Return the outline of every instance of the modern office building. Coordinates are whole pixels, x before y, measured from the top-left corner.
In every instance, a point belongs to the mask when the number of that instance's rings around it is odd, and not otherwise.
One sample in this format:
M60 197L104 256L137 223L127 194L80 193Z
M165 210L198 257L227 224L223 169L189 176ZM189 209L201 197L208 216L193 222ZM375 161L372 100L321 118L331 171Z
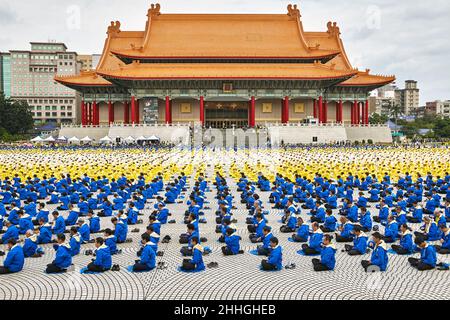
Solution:
M66 76L78 74L80 71L80 66L77 60L77 53L68 51L66 45L62 43L44 42L31 42L31 50L10 50L10 62L11 72L10 95L13 100L26 100L32 108L31 110L36 124L52 122L57 123L75 123L79 121L79 114L76 107L79 103L79 94L74 90L60 84L54 80L54 76Z
M425 112L426 114L431 115L435 115L445 117L450 117L450 100L441 101L437 100L438 101L428 102L426 103Z
M4 93L5 97L9 98L11 94L11 58L10 53L1 53L0 51L0 93Z
M419 108L420 100L420 91L417 85L417 81L411 80L406 80L404 89L395 89L395 98L396 102L401 106L403 115L407 116L415 114L417 109Z

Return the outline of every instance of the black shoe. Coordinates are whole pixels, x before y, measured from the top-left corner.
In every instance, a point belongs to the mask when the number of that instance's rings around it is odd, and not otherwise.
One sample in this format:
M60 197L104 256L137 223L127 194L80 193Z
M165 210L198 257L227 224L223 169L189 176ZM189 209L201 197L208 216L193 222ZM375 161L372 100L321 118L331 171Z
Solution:
M111 271L120 271L120 266L117 264L116 264L112 266Z

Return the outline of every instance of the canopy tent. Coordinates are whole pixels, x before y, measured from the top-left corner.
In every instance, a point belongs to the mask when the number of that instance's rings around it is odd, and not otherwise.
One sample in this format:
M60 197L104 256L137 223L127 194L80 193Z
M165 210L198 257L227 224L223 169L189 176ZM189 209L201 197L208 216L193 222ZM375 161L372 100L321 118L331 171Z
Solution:
M137 138L136 141L144 141L149 140L149 139L143 136L141 136Z
M55 142L56 141L54 137L52 136L50 136L48 137L42 141L46 142Z
M57 141L67 141L67 138L65 136L61 136L57 138Z
M103 143L111 143L114 141L108 136L104 136L106 137L101 138L99 141Z
M43 139L39 136L36 137L30 140L32 142L41 142L45 139Z
M80 142L80 140L76 137L75 136L69 139L68 140L69 143L76 142Z
M154 135L150 137L149 136L148 140L153 141L160 141L160 138L159 138Z
M135 139L131 136L128 137L123 140L126 142L135 142Z
M82 142L91 142L94 140L92 139L88 136L85 137L80 140Z

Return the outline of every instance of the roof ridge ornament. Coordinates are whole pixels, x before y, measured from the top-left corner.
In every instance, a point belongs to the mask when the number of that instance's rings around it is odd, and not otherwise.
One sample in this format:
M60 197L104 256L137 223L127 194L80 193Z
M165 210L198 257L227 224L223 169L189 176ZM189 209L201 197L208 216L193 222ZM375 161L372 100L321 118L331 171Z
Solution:
M151 6L149 10L147 15L148 17L152 17L159 16L161 14L160 11L161 7L159 3L155 3L157 4L151 4Z
M110 27L109 25L108 28L107 33L108 35L113 34L117 34L121 32L120 28L121 26L121 25L120 21L111 21Z
M293 19L300 19L301 17L300 10L299 10L297 5L295 4L296 5L289 4L287 7L288 12L288 16Z
M331 36L335 35L339 36L341 34L340 29L337 25L337 24L338 23L329 21L327 24L327 33Z

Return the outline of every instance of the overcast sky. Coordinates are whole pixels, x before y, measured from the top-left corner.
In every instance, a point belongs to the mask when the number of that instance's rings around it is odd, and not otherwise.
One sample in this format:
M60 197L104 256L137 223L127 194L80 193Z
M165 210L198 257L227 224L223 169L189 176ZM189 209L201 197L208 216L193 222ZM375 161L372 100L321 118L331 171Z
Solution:
M337 22L340 27L345 46L352 63L361 70L369 67L372 73L383 74L396 74L399 87L404 87L404 80L411 79L418 80L421 91L421 104L438 99L450 99L450 0L413 1L409 0L304 0L291 2L299 4L305 31L325 31L327 22L331 20ZM121 20L123 30L144 30L147 10L152 1L140 0L125 1L121 0L0 0L0 51L7 51L11 49L29 49L29 42L53 40L66 43L70 50L82 53L101 53L103 46L107 26L111 20ZM162 13L287 13L286 7L291 1L277 0L160 0Z

